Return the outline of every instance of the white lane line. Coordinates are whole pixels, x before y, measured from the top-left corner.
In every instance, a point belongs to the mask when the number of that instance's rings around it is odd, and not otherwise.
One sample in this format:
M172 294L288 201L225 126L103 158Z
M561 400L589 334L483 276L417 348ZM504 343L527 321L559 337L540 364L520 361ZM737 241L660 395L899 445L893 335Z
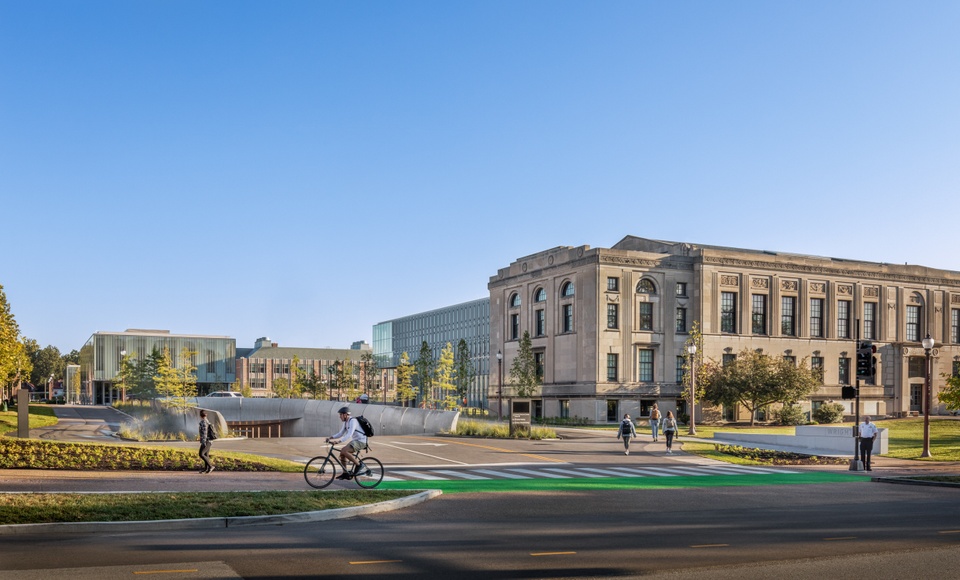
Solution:
M604 477L604 475L593 473L589 473L583 472L586 470L578 469L571 469L561 470L557 468L547 468L547 470L558 472L565 474L569 474L578 477L584 477L597 478Z
M424 480L445 480L448 478L434 476L429 474L411 471L393 471L392 473L405 477L413 479Z
M475 480L486 480L490 479L490 478L473 474L469 472L464 471L444 470L435 470L435 473L438 473L451 476L451 477L464 479Z
M378 440L378 445L382 445L407 452L427 457L446 463L452 463L460 465L468 465L467 463L453 460L417 451L412 450L408 448L379 441Z
M511 473L503 471L483 470L472 470L478 473L481 473L499 478L501 477L511 479L530 479L530 477L525 476Z
M531 475L537 478L545 477L550 478L554 478L563 479L570 477L567 475L563 475L551 473L541 470L520 469L516 468L511 468L511 472L517 472Z

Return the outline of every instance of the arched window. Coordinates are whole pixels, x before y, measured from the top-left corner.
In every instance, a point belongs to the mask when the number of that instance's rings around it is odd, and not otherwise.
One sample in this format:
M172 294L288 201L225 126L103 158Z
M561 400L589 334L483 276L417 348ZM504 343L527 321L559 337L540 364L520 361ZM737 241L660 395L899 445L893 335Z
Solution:
M567 282L562 285L561 290L561 297L569 297L574 296L575 292L574 284L571 282Z
M542 288L538 288L534 293L534 302L546 302L546 291Z
M514 293L511 297L509 303L511 308L515 308L520 306L521 304L521 298L519 294L518 293Z
M656 294L656 289L654 283L649 279L645 278L641 279L637 286L636 293L652 294Z

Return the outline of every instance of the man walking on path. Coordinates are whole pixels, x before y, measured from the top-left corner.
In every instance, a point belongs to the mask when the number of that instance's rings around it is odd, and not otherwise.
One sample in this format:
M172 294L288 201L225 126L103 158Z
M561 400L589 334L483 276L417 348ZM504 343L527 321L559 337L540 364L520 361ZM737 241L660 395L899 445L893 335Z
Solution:
M871 464L871 456L874 442L878 436L878 430L875 424L871 423L871 416L865 416L863 421L859 426L859 442L861 457L866 471L872 471Z
M216 438L211 425L207 418L207 414L206 410L200 410L200 420L198 428L199 432L200 442L199 456L205 464L199 473L204 474L211 473L215 468L210 459L209 455L212 445L212 440Z
M625 414L618 431L617 437L619 440L622 436L625 451L624 452L625 455L629 455L630 451L630 440L632 437L636 437L636 431L629 414Z

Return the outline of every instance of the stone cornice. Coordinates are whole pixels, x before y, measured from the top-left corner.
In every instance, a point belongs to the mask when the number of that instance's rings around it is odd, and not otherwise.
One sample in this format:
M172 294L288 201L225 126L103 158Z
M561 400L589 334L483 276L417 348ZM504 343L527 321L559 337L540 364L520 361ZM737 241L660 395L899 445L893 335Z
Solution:
M704 256L702 260L704 264L756 270L760 269L796 273L875 280L882 280L913 283L920 285L931 285L960 286L960 278L956 279L937 277L911 275L836 267L799 264L793 264L787 261L771 261L749 260L721 257Z

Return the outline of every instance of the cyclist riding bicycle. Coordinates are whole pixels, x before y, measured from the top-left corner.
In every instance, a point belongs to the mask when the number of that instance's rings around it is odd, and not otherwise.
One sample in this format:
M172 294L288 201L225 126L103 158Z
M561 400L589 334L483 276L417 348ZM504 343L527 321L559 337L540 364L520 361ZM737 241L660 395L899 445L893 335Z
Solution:
M342 465L346 466L347 459L355 468L351 471L346 471L336 478L340 480L349 480L359 471L366 468L357 457L358 453L367 447L367 438L356 419L351 417L350 408L345 406L338 410L340 419L343 423L339 432L326 439L327 443L337 444L343 441L348 441L340 450L340 460Z

